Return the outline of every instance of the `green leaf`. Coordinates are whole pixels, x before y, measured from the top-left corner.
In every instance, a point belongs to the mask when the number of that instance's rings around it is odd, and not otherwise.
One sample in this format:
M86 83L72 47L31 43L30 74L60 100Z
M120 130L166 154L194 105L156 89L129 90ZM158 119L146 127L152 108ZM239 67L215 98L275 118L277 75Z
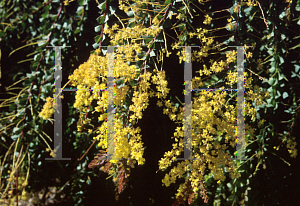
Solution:
M42 19L44 19L48 17L49 15L48 11L47 13L46 11L43 15L42 13ZM42 22L41 19L40 21Z
M51 17L51 21L55 21L58 17L56 14L55 16Z
M166 0L165 3L165 5L167 5L171 3L171 0Z
M123 84L124 80L122 79L118 79L117 81L116 79L116 84L119 85Z
M97 43L95 43L92 45L94 49L97 49L99 46L99 44Z
M74 34L78 34L80 31L80 29L78 27L74 32Z
M132 22L128 24L127 28L133 28L135 26L135 22Z
M227 187L229 188L229 191L232 191L233 189L232 183L228 182L230 183L227 183Z
M152 50L150 53L150 57L155 56L156 56L154 51Z
M16 104L10 104L9 109L10 113L11 112L16 109Z
M102 28L102 25L97 26L95 28L95 32L100 32Z
M100 42L101 38L101 36L99 35L95 37L95 42L98 43Z
M97 21L99 24L103 24L105 19L105 17L103 14L101 17L100 15L97 19Z
M271 77L268 82L269 85L273 85L275 81L276 80L272 77Z
M294 67L295 65L295 72L298 73L300 68L300 66L295 64Z
M233 194L234 195L230 195L227 199L227 201L231 203L232 202L238 202L238 197L237 196Z
M102 10L105 10L106 5L106 1L98 5L98 8Z
M128 12L125 13L129 16L127 17L133 17L133 11L129 10Z
M135 86L136 85L136 81L132 80L134 81L131 81L131 86Z
M205 184L209 186L212 184L212 177L210 173L209 175L205 175Z
M279 91L277 89L277 94L275 98L276 99L278 99L281 95Z
M0 31L0 38L4 37L5 36L5 32L4 31Z
M12 135L11 138L14 142L15 141L18 139L19 135Z
M217 76L215 75L213 75L212 78L213 80L218 81L219 80Z
M217 133L218 137L220 135L222 135L222 133L223 132L219 131Z
M78 4L81 6L86 5L87 5L87 1L85 0L79 0Z
M275 66L273 66L269 69L270 73L274 73L276 69Z
M145 44L147 44L151 42L153 40L150 38L146 38L145 40Z

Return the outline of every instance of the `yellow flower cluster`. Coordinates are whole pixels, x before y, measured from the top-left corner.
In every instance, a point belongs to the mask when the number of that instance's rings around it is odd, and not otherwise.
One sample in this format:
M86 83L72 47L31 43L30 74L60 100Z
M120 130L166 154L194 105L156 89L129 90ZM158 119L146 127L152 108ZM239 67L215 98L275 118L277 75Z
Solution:
M167 88L167 86L168 82L166 81L165 72L164 70L160 71L154 70L155 73L152 77L152 83L156 85L157 91L156 96L159 98L166 98L166 97L169 92L169 88Z
M189 161L187 160L185 161L179 162L176 167L172 168L168 175L167 173L166 175L162 181L163 182L163 186L165 185L166 187L170 186L171 183L175 183L177 178L182 178L184 174L187 170L187 166Z
M126 95L129 89L129 86L127 85L123 86L125 87L117 88L115 86L115 100L114 98L115 104L116 106L120 106L123 101L126 97Z
M53 157L57 156L56 155L56 151L58 151L56 149L52 150L48 148L45 149L47 150L45 151L50 152L50 156Z
M130 139L129 144L131 147L131 158L137 160L139 165L140 165L144 164L145 160L145 158L143 158L143 155L144 151L143 144L141 139L141 135L138 134L139 131L140 133L140 128L136 128L135 130L129 131L130 135L132 135Z
M114 123L115 128L114 129L115 134L114 145L113 147L115 152L114 151L114 156L115 160L112 160L109 162L116 163L119 161L117 159L125 158L126 159L130 158L135 160L140 164L144 164L145 160L143 157L144 150L142 140L141 142L141 137L138 133L140 132L140 128L122 127L122 123L120 119L117 119ZM104 148L108 148L107 143L107 122L104 122L100 127L96 133L99 133L99 135L93 139L97 139L100 141L98 145L100 147Z
M205 19L203 23L204 24L208 25L212 23L211 22L212 18L208 15L207 16L206 14Z
M46 101L45 105L44 105L42 110L39 115L41 117L45 120L49 119L53 114L54 112L54 99L50 97L48 97L47 96Z
M134 128L135 122L143 116L143 112L149 104L149 97L158 96L157 106L163 107L163 113L169 116L171 120L180 124L176 129L173 137L175 142L171 151L167 151L159 162L159 170L166 170L184 150L184 121L185 107L172 104L169 100L165 100L169 92L168 84L164 71L155 69L151 72L148 67L138 68L133 62L140 60L136 54L141 54L142 50L140 42L144 41L143 36L154 37L162 31L159 27L160 21L156 16L151 20L152 24L149 28L139 23L132 28L120 28L116 23L110 28L106 24L104 31L111 39L111 45L121 45L114 54L114 74L115 80L122 80L122 84L115 85L113 90L114 94L115 117L114 124L114 138L112 144L108 146L107 137L107 96L107 66L108 62L105 56L100 55L100 49L91 55L88 61L79 66L69 78L72 85L78 88L75 99L74 107L83 112L87 112L87 108L94 100L98 103L93 112L100 112L98 119L101 124L96 130L97 136L93 138L99 141L98 146L104 149L114 148L114 158L132 159L143 165L145 161L143 157L144 149L140 133L140 128ZM187 160L179 162L162 180L163 185L168 186L179 178L185 178L185 182L179 186L176 196L182 196L189 182L194 193L200 193L204 191L203 183L205 172L209 171L215 180L220 182L225 180L225 167L232 177L237 178L239 175L233 161L229 161L230 156L226 151L230 147L235 148L237 142L236 109L233 105L228 105L229 93L222 91L209 91L203 90L193 97L191 107L192 113L191 117L192 121L192 147L193 157L197 160ZM267 97L267 93L252 86L252 78L245 71L245 115L255 119L255 110L252 103L259 105L263 103L263 99ZM199 71L200 77L193 77L193 88L199 88L205 83L201 76L221 72L237 59L235 50L226 53L226 59L215 61L211 60L209 69L205 64ZM188 34L192 37L196 36L202 45L198 51L193 51L191 59L199 61L207 57L210 50L215 49L220 50L220 46L213 38L208 36L208 30L197 27L197 32ZM131 5L125 0L119 0L119 8L127 12L130 8L137 18L138 8L142 3ZM51 98L47 98L41 117L50 117L53 105ZM228 80L227 85L232 86L237 83L237 73L228 71L226 79ZM179 62L186 61L185 48L178 52ZM288 142L289 152L294 156L297 152L294 143ZM254 129L246 123L247 133L253 138ZM206 14L204 24L211 24L212 18ZM150 88L151 82L156 86L156 93ZM184 17L179 11L178 20ZM116 165L119 160L109 160ZM88 123L89 119L84 119L82 123ZM233 25L231 17L228 22ZM246 57L251 58L252 52ZM128 103L126 97L131 97ZM108 174L114 174L111 169ZM226 140L221 144L221 140Z
M293 139L289 139L287 140L287 144L286 146L290 155L292 158L296 158L297 154L296 144L297 146L297 144L295 140L295 137L291 138Z
M25 188L28 184L28 173L26 176L26 173L22 172L20 172L18 178L18 191L19 189L18 197L19 201L21 199L26 202L27 201L29 200L32 195L33 194L31 194L25 190ZM8 193L8 197L11 198L12 203L16 202L16 195L13 194L13 190L9 190ZM8 173L10 173L10 177L6 180L9 181L14 181L16 178L14 174L14 173L9 170ZM4 199L0 201L4 206ZM17 205L15 204L9 204L12 205Z
M141 25L136 25L132 28L126 28L118 29L118 31L116 32L114 32L115 28L109 29L110 28L106 25L104 32L104 34L108 34L109 37L112 38L111 43L113 45L118 45L126 43L124 40L129 39L140 39L141 36L151 36L153 37L161 31L162 30L158 28L159 22L157 21L155 21L152 27L153 28L148 28L144 27ZM136 48L138 53L142 50L140 49Z
M228 171L233 178L239 177L237 170L232 161L229 160L230 155L224 152L228 147L228 142L232 148L236 147L237 141L236 137L237 133L236 122L236 108L232 105L227 105L228 93L226 92L214 91L214 92L202 90L199 96L193 98L192 105L192 150L195 157L202 161L185 161L178 164L178 166L173 168L169 174L167 174L163 180L164 185L168 186L175 181L177 177L184 177L187 171L186 167L182 167L182 165L193 164L189 171L192 174L185 177L186 182L179 187L177 196L181 195L186 186L187 181L191 182L194 192L198 192L200 187L199 182L203 181L203 175L206 168L209 169L215 180L219 182L225 180L225 173L223 168L226 167ZM245 71L245 87L246 91L245 100L245 116L251 116L253 120L256 114L255 109L250 102L256 101L256 105L262 105L263 99L268 96L267 92L259 91L258 86L252 87L252 79ZM164 157L159 162L159 169L163 170L167 169L183 151L183 127L177 127L174 133L175 142L180 144L173 144L173 149L165 153ZM204 64L204 69L199 71L200 75L209 75L212 73L217 73L221 71L231 63L236 62L236 51L231 51L226 53L226 60L215 61L211 61L211 66L209 71ZM184 111L184 107L172 110L172 106L169 101L165 101L164 114L168 115L172 121L183 121ZM228 71L226 79L229 81L226 83L232 87L237 81L237 72ZM254 139L254 129L246 123L247 134L250 134L250 139ZM198 86L203 84L200 77L193 77L193 82L198 82ZM184 52L181 52L181 60L185 60ZM225 138L225 144L220 144L219 140ZM162 106L162 102L158 102L158 106ZM225 108L225 113L220 109ZM175 111L180 111L176 115Z
M141 92L135 91L133 95L132 102L134 103L129 106L130 111L133 111L135 114L130 117L130 122L134 120L135 120L136 117L140 119L142 118L142 111L143 111L147 108L149 99L147 93L143 93Z
M101 51L99 49L89 57L88 61L79 66L69 78L72 85L78 88L76 93L74 107L86 113L88 107L94 99L98 102L94 112L100 112L98 119L102 123L96 130L97 135L94 139L100 140L98 146L106 149L110 146L114 146L114 157L117 159L123 158L127 159L130 158L135 160L140 164L144 164L145 160L143 157L144 150L139 128L134 128L133 126L137 120L142 118L142 112L148 107L149 97L154 96L154 92L150 88L150 82L152 73L143 68L137 68L136 65L132 65L131 62L141 60L136 57L142 50L141 44L135 41L140 40L142 36L151 36L153 37L161 31L158 27L159 22L155 21L151 28L145 27L139 24L131 28L125 28L119 29L117 23L110 28L106 25L104 31L111 39L111 45L121 45L114 54L114 76L116 80L122 80L122 83L114 86L114 100L115 112L114 131L115 133L113 145L108 145L107 138L107 99L108 93L106 89L107 81L107 66L108 62L105 56L100 55ZM160 71L155 74L152 78L152 82L157 85L157 97L165 97L168 93L167 83L164 72ZM127 12L131 6L125 6L126 1L120 1L120 8ZM131 102L125 102L127 96L131 96ZM131 8L137 13L136 5ZM131 39L131 44L127 44L127 39ZM110 163L117 163L117 160L111 160Z

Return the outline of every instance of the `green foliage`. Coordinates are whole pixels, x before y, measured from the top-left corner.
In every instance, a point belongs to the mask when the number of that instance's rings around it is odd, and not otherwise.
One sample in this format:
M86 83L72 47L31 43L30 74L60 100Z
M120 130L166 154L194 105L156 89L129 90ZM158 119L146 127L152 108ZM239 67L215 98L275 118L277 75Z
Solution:
M77 183L96 175L84 169L90 157L84 156L80 162L75 158L83 155L91 141L88 135L84 136L75 133L76 127L76 118L72 112L65 119L64 127L68 126L68 130L64 133L63 142L64 148L70 152L62 155L72 157L72 163L61 163L44 160L50 154L45 150L53 148L53 121L43 121L39 115L46 98L53 95L54 87L54 49L46 46L71 46L71 49L62 48L62 63L64 80L81 61L86 58L82 52L77 52L83 49L91 49L88 45L92 43L94 34L92 28L96 21L86 13L94 7L95 2L85 1L72 2L68 7L57 1L49 1L44 3L31 1L26 2L13 1L1 1L0 17L2 22L0 26L1 62L2 77L7 77L1 80L1 140L1 162L3 169L1 177L7 180L9 169L14 176L18 173L28 173L25 186L19 181L19 196L25 188L27 192L39 192L42 188L48 190L48 186L54 185L66 194L73 197L68 203L74 205L83 201L87 192L90 182L87 184ZM1 181L1 203L8 198L7 192L12 191L15 195L15 190L10 189L9 183L17 184L15 179L11 181ZM20 153L19 168L12 164L14 156L9 149L11 145L16 154ZM60 183L56 184L53 179L59 179ZM70 109L74 109L72 104L67 104ZM76 138L74 144L68 140ZM72 174L73 167L78 170ZM57 202L60 198L56 193ZM6 160L2 158L7 154Z

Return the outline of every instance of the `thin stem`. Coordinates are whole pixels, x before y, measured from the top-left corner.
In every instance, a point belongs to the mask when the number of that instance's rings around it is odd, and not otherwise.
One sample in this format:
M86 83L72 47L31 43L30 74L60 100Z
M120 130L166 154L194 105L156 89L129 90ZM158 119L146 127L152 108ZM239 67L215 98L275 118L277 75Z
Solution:
M267 28L268 26L268 25L265 18L264 13L260 4L258 1L256 1L258 4L260 8L263 18L264 22L266 25Z

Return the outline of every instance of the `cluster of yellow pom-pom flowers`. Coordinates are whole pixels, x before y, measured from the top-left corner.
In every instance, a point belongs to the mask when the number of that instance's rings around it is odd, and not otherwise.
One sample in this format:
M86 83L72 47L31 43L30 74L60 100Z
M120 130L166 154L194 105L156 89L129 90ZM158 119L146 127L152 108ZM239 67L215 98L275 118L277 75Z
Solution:
M161 32L158 19L154 17L152 27L145 27L138 25L131 28L118 29L118 25L113 25L110 30L106 24L104 32L110 37L112 45L124 44L115 54L114 67L114 74L115 80L122 80L122 85L114 87L115 118L114 123L114 158L134 159L140 165L145 163L143 142L140 134L140 128L134 126L137 121L143 117L142 113L147 107L149 103L149 97L158 97L157 106L164 107L163 112L173 121L179 122L173 137L175 142L171 151L166 152L164 156L159 162L159 170L166 170L184 150L184 128L182 124L184 120L184 107L176 106L166 99L169 92L165 72L157 69L147 70L147 67L138 68L130 63L139 60L136 54L141 54L141 45L132 40L138 39L142 36L155 36ZM185 183L181 184L176 195L181 196L189 181L195 193L205 190L202 183L204 179L204 171L209 170L215 180L220 182L225 180L224 169L225 166L232 177L238 177L237 173L229 154L225 152L229 144L233 149L236 144L236 110L233 105L227 105L228 92L215 91L215 93L203 90L192 100L192 144L195 161L188 160L180 162L166 175L162 182L166 186L176 182L176 178L185 178ZM74 107L81 111L80 115L87 111L92 101L96 101L97 105L94 112L99 112L98 120L102 123L95 131L97 135L93 137L99 141L98 146L108 150L107 133L107 89L107 59L102 55L99 49L89 57L88 61L79 66L69 78L72 85L78 88L75 99ZM245 71L245 87L246 91L245 102L245 115L255 119L255 110L251 103L255 100L259 106L267 96L267 92L259 91L258 87L252 87L252 77ZM226 53L226 59L218 61L210 61L210 68L203 64L203 69L199 70L200 77L193 77L193 87L200 87L203 83L201 76L220 72L236 61L236 51L231 51ZM206 38L208 31L204 29L197 29L197 32L190 33L191 37L196 36L203 45L199 52L193 52L192 57L197 60L207 57L209 50L219 49L218 43L211 37ZM47 97L47 101L40 115L45 119L50 118L53 113L53 99ZM227 77L227 85L232 88L237 82L237 74L229 71ZM177 52L179 63L185 60L185 52ZM246 130L253 140L253 129L246 123ZM207 14L203 23L210 24L212 19ZM294 145L289 142L290 153L295 153ZM120 1L120 9L128 10L129 8ZM156 84L156 92L150 88L151 83ZM221 144L218 139L225 139L225 144ZM110 160L110 163L117 164L118 160ZM124 43L131 38L131 45ZM130 97L130 102L126 102L126 96ZM251 58L252 54L248 52L248 57ZM222 112L221 108L225 108L226 112ZM92 89L91 91L85 89Z

